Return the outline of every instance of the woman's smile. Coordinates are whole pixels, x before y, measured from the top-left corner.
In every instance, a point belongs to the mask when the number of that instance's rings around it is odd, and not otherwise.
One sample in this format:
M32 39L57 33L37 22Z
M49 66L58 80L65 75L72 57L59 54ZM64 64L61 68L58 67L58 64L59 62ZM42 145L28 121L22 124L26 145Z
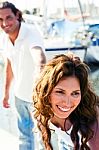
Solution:
M71 108L70 107L68 108L62 107L57 105L58 109L64 112L66 112L70 111Z
M72 113L79 104L81 99L81 93L79 80L76 77L72 76L70 77L66 77L60 80L58 83L53 89L50 96L50 100L52 107L53 113L54 111L54 116L56 116L58 118L62 118L60 119L66 118Z

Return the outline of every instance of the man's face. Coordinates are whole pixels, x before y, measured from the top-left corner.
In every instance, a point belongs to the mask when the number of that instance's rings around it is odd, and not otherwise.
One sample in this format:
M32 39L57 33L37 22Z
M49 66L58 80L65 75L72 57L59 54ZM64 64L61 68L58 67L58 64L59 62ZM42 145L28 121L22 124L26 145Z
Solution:
M5 9L0 9L0 26L2 29L3 30L8 34L10 34L8 35L15 33L13 32L17 32L16 31L19 26L18 16L16 15L15 17L15 15L12 11L11 9L7 8Z

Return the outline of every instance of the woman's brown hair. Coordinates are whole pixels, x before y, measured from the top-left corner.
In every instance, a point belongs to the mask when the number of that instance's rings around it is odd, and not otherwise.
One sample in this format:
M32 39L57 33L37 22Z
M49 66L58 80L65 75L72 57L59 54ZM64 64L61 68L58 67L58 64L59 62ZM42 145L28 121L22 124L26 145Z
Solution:
M37 81L36 87L33 93L33 99L35 110L35 119L36 117L38 127L42 134L42 137L45 147L46 150L53 150L53 148L50 142L51 138L51 132L49 128L49 124L48 123L51 118L54 115L52 111L50 102L49 101L49 97L53 89L62 78L66 77L73 76L77 77L80 83L81 95L81 101L77 108L70 114L69 118L73 126L71 133L71 139L74 144L74 149L76 150L80 149L81 150L90 150L89 146L87 144L88 140L93 137L94 133L91 127L97 120L96 106L97 98L98 98L91 87L88 76L89 72L89 67L78 58L73 55L69 55L61 54L63 55L58 55L56 56L45 65L42 71L40 76L39 81ZM81 135L81 144L79 144L79 138L78 131Z

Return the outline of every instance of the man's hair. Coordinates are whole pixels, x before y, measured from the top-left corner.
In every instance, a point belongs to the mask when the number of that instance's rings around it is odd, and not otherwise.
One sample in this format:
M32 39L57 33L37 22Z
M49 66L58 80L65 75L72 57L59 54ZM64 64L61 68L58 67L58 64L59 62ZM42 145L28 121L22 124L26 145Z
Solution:
M11 9L15 16L16 16L16 15L18 11L19 17L18 19L20 23L22 20L23 22L22 13L19 9L17 9L15 5L7 1L3 2L0 2L0 10L3 9Z

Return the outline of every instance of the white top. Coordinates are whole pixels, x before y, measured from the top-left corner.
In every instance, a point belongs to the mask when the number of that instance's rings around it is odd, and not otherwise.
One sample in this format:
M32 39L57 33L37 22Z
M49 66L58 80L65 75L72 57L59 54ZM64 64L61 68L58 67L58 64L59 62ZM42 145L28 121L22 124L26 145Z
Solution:
M64 131L62 131L62 130L51 123L50 122L51 136L51 142L53 149L54 150L74 150L74 146L71 140L70 135L69 135ZM35 142L36 140L35 145L35 150L45 150L41 135L40 131L38 130L37 129L36 133L34 129L35 138L36 138ZM70 134L72 129L72 126L67 132Z
M30 25L30 26L24 23L21 23L21 26L18 37L16 40L14 46L11 42L8 37L9 36L4 33L3 32L2 37L0 34L0 43L3 43L1 44L0 45L0 49L4 51L7 57L11 62L13 72L15 81L14 86L15 84L15 96L16 96L21 99L25 101L32 102L33 83L35 80L37 76L39 71L40 71L39 66L36 65L34 61L36 59L38 59L39 62L39 56L37 56L36 50L32 49L32 48L36 46L40 46L43 50L44 52L44 48L42 39L39 32L38 31L34 26Z
M71 139L70 135L67 135L71 133L72 127L67 131L68 133L68 134L64 131L60 130L62 129L57 127L51 123L50 124L50 129L53 129L51 136L52 136L51 141L53 148L53 149L58 150L73 150L74 145L73 144L71 140ZM56 138L56 142L55 140Z

